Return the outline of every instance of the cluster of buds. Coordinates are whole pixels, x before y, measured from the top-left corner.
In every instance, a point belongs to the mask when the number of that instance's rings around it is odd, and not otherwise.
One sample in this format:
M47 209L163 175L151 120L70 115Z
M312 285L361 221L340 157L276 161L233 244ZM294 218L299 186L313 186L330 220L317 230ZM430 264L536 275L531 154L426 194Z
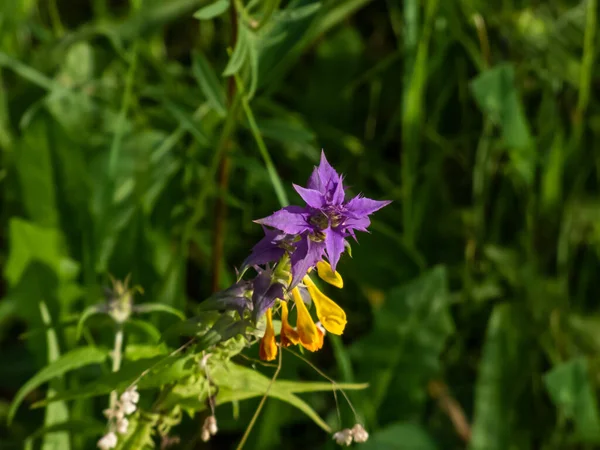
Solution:
M203 442L207 442L210 438L210 437L215 435L218 431L216 417L213 415L206 417L201 432L201 438Z
M98 441L97 446L102 450L109 450L115 448L117 444L117 434L126 434L129 427L129 421L127 417L136 411L140 396L135 385L122 393L118 401L104 412L105 417L109 420L111 430Z
M368 432L364 428L361 424L356 424L350 429L344 429L333 434L333 438L337 444L344 446L350 446L353 441L359 443L363 443L367 441L369 436Z

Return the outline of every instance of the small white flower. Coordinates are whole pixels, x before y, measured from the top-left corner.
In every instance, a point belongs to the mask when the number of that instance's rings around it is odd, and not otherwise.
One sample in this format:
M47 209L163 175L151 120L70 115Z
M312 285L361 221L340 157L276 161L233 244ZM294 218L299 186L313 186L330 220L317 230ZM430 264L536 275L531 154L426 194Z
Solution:
M128 419L125 418L119 419L116 424L116 428L118 433L121 434L126 434L128 430L129 424L129 423Z
M334 433L333 438L336 442L339 445L351 446L353 439L353 435L351 430L349 429L345 429Z
M369 437L368 433L361 424L355 424L351 431L355 442L359 443L363 443L367 441Z
M121 408L122 412L126 415L129 415L136 411L137 407L136 406L133 402L122 402L121 404Z
M119 420L124 417L124 413L120 408L118 404L117 404L115 408L111 409L112 408L108 408L103 411L104 416L108 419L116 418L114 419Z
M98 441L97 446L102 450L109 450L115 448L117 444L117 437L115 433L111 431L105 435Z
M123 403L132 403L137 404L139 400L140 397L138 392L137 391L137 386L133 386L133 387L128 389L124 392L122 393L120 397L120 401Z

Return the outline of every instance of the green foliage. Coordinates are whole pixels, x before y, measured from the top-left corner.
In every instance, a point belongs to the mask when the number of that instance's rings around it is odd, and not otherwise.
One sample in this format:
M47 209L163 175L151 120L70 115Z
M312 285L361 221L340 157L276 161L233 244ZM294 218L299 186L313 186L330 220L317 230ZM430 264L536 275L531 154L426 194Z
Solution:
M598 1L482 2L331 0L252 1L208 0L129 0L0 1L0 182L3 194L0 257L0 355L2 359L0 448L91 449L106 430L104 411L115 395L136 384L142 397L118 448L159 448L166 437L180 436L180 448L191 448L200 438L199 425L215 400L219 429L213 447L235 448L265 394L268 398L245 448L335 448L328 432L363 422L371 436L364 449L576 450L600 445L598 355L600 351L598 264L600 260L600 123ZM327 336L322 351L301 356L340 383L328 383L303 360L284 355L281 373L273 382L274 369L254 362L264 326L210 310L213 291L232 285L238 267L263 232L252 221L299 199L290 184L306 181L322 147L349 183L349 194L392 200L339 266L346 288L324 291L347 311L348 324L343 336ZM111 276L144 288L144 292L103 293ZM359 417L352 415L339 389L347 390Z

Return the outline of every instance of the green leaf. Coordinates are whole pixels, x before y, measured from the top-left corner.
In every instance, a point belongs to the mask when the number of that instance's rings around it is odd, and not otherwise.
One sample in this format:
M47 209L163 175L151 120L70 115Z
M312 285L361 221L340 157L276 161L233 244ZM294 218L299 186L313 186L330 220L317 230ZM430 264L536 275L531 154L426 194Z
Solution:
M104 309L99 305L91 305L86 308L81 315L78 321L76 331L76 340L79 340L83 327L85 323L88 318L95 314L102 313Z
M471 82L471 89L480 108L494 120L498 123L502 130L504 141L509 148L509 152L512 162L516 169L527 182L532 182L535 168L536 156L528 124L515 84L514 67L508 64L500 64L495 67L483 72Z
M263 396L271 382L270 378L255 370L229 362L209 360L209 370L212 379L216 380L219 387L219 392L216 399L218 405L219 404ZM287 402L302 411L318 425L327 432L331 432L330 428L308 404L294 394L298 393L331 391L335 389L354 390L366 388L366 384L350 384L342 383L337 385L321 382L307 382L285 381L274 381L269 391L268 396ZM206 409L206 386L197 383L193 386L189 386L176 392L165 401L169 404L178 405L194 411L200 411ZM204 393L204 398L200 395Z
M32 378L25 383L18 391L11 405L8 415L8 422L11 422L19 406L23 400L29 393L42 384L62 375L72 370L91 364L101 363L110 355L108 350L95 347L82 347L71 351L61 356L55 361L49 364L41 370Z
M58 215L56 201L54 173L53 169L49 131L51 122L41 117L33 121L25 130L16 154L16 167L20 180L23 203L29 217L39 224L50 227L58 224Z
M246 28L241 22L238 28L238 38L235 47L227 65L223 72L223 76L231 76L239 72L245 62L249 49L249 42Z
M120 371L106 374L94 381L76 389L71 389L67 392L62 392L51 398L35 403L33 408L42 407L51 402L88 398L108 394L114 390L121 391L127 388L143 374L145 374L139 381L138 386L140 390L156 388L179 380L195 371L194 364L191 363L194 355L176 355L172 355L141 359L134 361L125 361Z
M437 450L438 446L428 433L419 425L411 423L395 423L372 434L367 442L359 446L363 450Z
M230 5L230 0L218 0L208 5L203 7L194 13L194 18L201 20L208 20L218 16L222 14L229 9Z
M574 421L577 440L584 443L600 443L600 420L595 391L592 384L587 360L583 358L576 358L558 365L544 375L544 383L553 402L559 411L568 419Z
M523 331L528 329L528 322L524 319L525 315L513 305L501 304L495 307L488 323L475 392L475 407L470 450L488 450L525 449L530 448L525 435L523 438L518 427L524 421L518 418L514 413L526 407L526 399L522 408L518 402L533 369L527 365L531 360L529 353L530 344L525 338Z
M35 260L47 264L62 279L71 279L78 273L78 264L66 257L63 250L63 241L60 232L53 228L45 228L19 218L12 218L9 223L10 246L11 250L5 268L5 276L11 286L16 284L29 264Z
M222 86L216 74L208 60L200 53L193 53L192 70L193 74L203 93L214 110L222 117L226 117L227 109L225 99L225 94Z
M374 313L375 322L372 333L355 344L350 350L350 354L357 363L358 378L368 380L371 387L366 406L373 408L366 413L375 416L379 410L379 420L392 420L401 417L411 418L422 411L427 400L426 386L430 379L441 372L439 357L449 336L454 332L454 326L449 309L450 304L445 267L436 267L408 284L391 290L386 296L384 305ZM397 405L397 398L403 398L402 405ZM388 416L383 415L383 411L394 411Z
M91 419L79 420L81 419L73 419L68 421L54 424L50 426L45 426L35 431L35 432L28 436L26 440L32 442L47 434L63 431L67 431L80 436L94 436L101 435L106 429L106 423Z
M156 303L147 303L134 306L134 311L139 314L142 314L154 312L161 312L177 316L180 320L185 320L185 315L180 311L168 305Z

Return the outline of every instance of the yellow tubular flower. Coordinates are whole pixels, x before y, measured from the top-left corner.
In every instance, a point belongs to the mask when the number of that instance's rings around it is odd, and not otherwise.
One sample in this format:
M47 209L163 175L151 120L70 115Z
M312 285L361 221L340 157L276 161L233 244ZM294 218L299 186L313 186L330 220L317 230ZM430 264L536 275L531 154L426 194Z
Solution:
M305 276L303 281L315 305L317 315L321 323L326 330L332 334L341 335L343 332L347 322L345 313L341 307L328 297L321 292L308 276Z
M332 269L329 263L325 261L319 261L316 265L318 276L324 281L334 286L339 288L343 288L343 280L341 276L337 271L335 273Z
M297 310L297 332L299 336L301 344L308 350L313 352L320 349L323 344L323 338L312 319L305 305L297 288L292 289L292 294Z
M288 309L286 301L281 301L281 315L282 325L280 335L280 342L283 347L287 347L290 345L295 345L300 342L300 338L298 332L289 324L288 319Z
M277 346L275 340L275 334L272 319L272 311L270 307L266 313L266 328L265 333L260 343L259 353L261 360L271 361L275 359L277 355Z

